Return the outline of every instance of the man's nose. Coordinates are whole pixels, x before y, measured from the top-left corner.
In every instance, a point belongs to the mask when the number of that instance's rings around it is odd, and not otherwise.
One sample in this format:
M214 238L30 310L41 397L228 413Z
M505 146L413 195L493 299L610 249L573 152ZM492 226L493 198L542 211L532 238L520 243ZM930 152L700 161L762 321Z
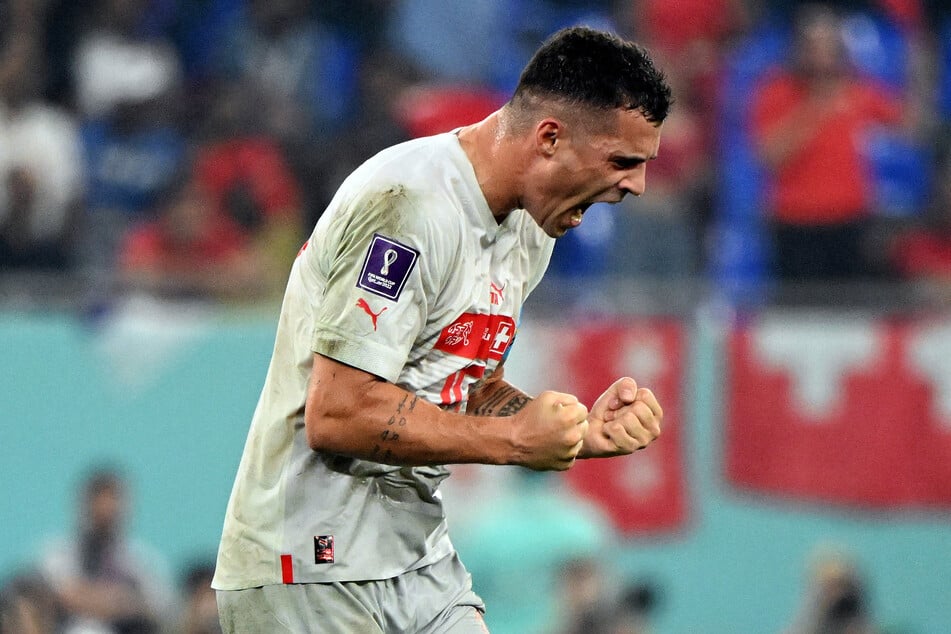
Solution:
M618 188L625 194L629 193L635 196L639 196L643 194L646 188L646 170L640 169L628 175L618 184Z

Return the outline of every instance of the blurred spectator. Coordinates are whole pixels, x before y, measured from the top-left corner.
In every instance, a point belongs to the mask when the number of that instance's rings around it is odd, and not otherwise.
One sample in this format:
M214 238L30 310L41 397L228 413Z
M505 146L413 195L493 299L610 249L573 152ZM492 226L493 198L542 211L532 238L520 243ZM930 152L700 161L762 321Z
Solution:
M156 218L133 228L126 234L120 250L119 263L120 276L125 289L167 298L197 298L238 299L259 298L276 286L269 279L274 277L255 252L252 234L217 210L214 197L205 185L194 178L187 176L171 186L159 206Z
M197 131L194 171L196 182L208 195L218 222L228 226L227 231L242 234L250 264L257 268L259 291L282 289L294 255L304 240L302 196L298 182L278 141L262 129L259 114L250 109L254 105L245 100L238 84L223 82L218 84L205 120Z
M185 160L185 138L166 118L167 112L157 100L149 103L127 103L111 119L86 122L81 129L88 169L86 212L82 218L78 251L79 264L88 278L89 289L95 300L107 299L113 292L117 252L125 234L133 225L149 218L159 196L174 179Z
M509 480L495 480L491 502L484 501L480 512L473 513L463 532L458 533L454 541L475 582L474 590L495 608L486 612L486 622L491 632L502 631L523 634L550 633L560 622L558 608L563 599L559 594L560 572L568 561L592 559L605 548L612 536L612 528L598 508L566 490L564 480L547 474L517 469ZM479 503L477 487L465 493L468 504ZM531 587L532 601L524 601L525 587Z
M335 127L343 124L351 114L356 83L354 68L358 67L357 46L315 19L311 4L305 0L248 0L238 18L222 37L220 49L211 53L214 58L213 71L221 78L242 85L243 96L262 118L265 130L281 141L327 137Z
M743 0L627 0L630 15L621 18L622 22L629 24L638 40L663 61L663 68L680 76L677 88L677 110L688 109L701 122L700 130L705 136L702 144L710 151L714 139L718 97L725 55L736 38L748 30L751 20L749 3Z
M146 0L101 0L100 8L95 25L81 35L76 61L76 91L81 111L85 117L81 130L87 168L86 209L80 230L79 263L86 277L87 301L95 305L108 301L114 291L117 252L124 235L130 227L148 217L159 195L176 176L185 158L185 138L179 126L177 107L180 102L181 75L175 55L169 44L139 35Z
M889 14L900 24L905 28L918 30L917 29L923 28L924 8L922 0L876 0L881 8Z
M951 153L943 161L934 180L934 192L928 214L894 237L890 247L891 261L900 278L918 285L927 300L934 304L947 306L951 301Z
M322 0L318 3L313 3L316 18L331 28L349 41L357 44L361 59L375 54L385 47L387 29L391 21L394 0Z
M74 67L75 50L80 36L89 26L92 14L97 8L96 3L90 2L81 3L70 0L43 0L44 18L41 29L42 45L46 60L46 67L40 71L45 76L44 95L52 101L75 112ZM34 4L36 0L25 0Z
M246 0L160 0L150 0L150 7L154 9L155 17L148 21L147 27L150 32L164 33L175 46L189 92L201 90L207 81L215 80L215 52L221 48L223 40L243 14Z
M396 51L381 48L362 60L358 73L359 82L354 116L326 142L327 151L315 152L312 143L304 139L286 145L293 165L301 176L300 181L305 188L310 204L306 218L306 227L312 227L346 176L362 163L382 149L409 139L410 133L398 118L397 107L404 92L421 81L422 77L418 69L405 57Z
M596 633L603 630L605 596L608 584L599 563L594 558L581 558L566 562L560 571L557 604L562 614L561 620L564 624L560 631L564 634Z
M658 604L659 598L657 589L650 582L636 582L623 589L614 612L612 634L649 634L654 631L650 624Z
M840 17L825 4L804 5L796 14L793 64L769 77L753 96L752 125L760 156L773 175L767 209L772 225L775 254L775 272L785 282L811 282L825 280L851 280L874 277L881 267L878 261L866 250L872 209L871 169L863 149L864 138L877 124L901 124L904 112L900 101L880 87L852 73L846 61Z
M392 48L403 52L434 82L490 84L498 72L495 66L506 55L498 47L503 40L515 41L522 0L513 3L500 0L486 0L482 2L471 2L464 0L396 0L394 8L390 34Z
M83 116L90 119L108 117L120 105L127 102L145 102L157 96L168 87L179 82L181 77L180 63L174 48L168 41L151 37L145 33L144 22L148 14L149 0L98 0L94 23L80 36L75 53L74 68L74 87L78 109Z
M594 558L579 558L567 562L560 571L560 594L558 601L562 614L559 634L649 634L654 631L650 624L657 601L656 590L651 583L639 582L620 586L608 577L602 564Z
M128 500L127 484L122 475L111 469L99 469L92 472L83 483L80 494L76 532L47 545L40 558L40 569L68 617L63 634L149 634L159 632L167 618L172 597L165 562L147 546L126 536L125 525Z
M677 0L673 1L655 0L631 0L627 3L632 14L635 29L655 51L683 62L704 63L711 60L711 54L716 57L716 52L748 27L750 9L744 0ZM691 68L683 68L682 73L688 77L693 75ZM690 56L700 57L689 61Z
M179 630L181 634L222 634L218 614L215 591L210 587L214 574L214 563L193 565L187 571L183 585L184 599L182 618Z
M389 35L390 45L406 55L435 83L470 84L489 86L509 94L516 84L522 68L540 42L559 28L581 24L613 31L610 16L610 0L483 0L476 2L465 0L395 0Z
M404 89L396 100L395 106L397 119L412 137L427 136L449 131L459 127L480 121L502 106L508 98L499 92L474 85L434 85L421 84Z
M875 624L870 612L864 579L855 562L843 552L831 550L816 553L810 563L801 612L792 626L785 630L783 634L877 634L880 630Z
M41 35L42 12L39 3L18 0L9 4L7 21L0 21L0 267L64 269L69 265L70 237L81 192L82 164L76 123L68 112L44 100L41 95L43 85Z
M52 590L40 575L31 570L15 575L0 588L0 634L60 634L63 616Z

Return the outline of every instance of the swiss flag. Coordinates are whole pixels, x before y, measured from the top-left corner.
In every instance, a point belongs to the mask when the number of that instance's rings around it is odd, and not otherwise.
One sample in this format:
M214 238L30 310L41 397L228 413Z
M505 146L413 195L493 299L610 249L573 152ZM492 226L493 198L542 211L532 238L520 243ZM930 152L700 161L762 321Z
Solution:
M908 392L915 408L908 416L915 419L913 432L918 438L917 456L912 457L914 481L918 483L917 498L923 505L951 506L951 321L933 322L922 320L902 327L901 331L905 344L903 348L903 366L908 372Z
M662 436L646 448L630 456L579 461L564 475L572 488L601 506L620 532L627 534L646 534L679 528L685 523L687 512L681 431L681 401L684 361L684 337L682 325L674 320L648 320L643 322L607 322L584 327L571 338L563 339L572 342L566 356L568 388L590 407L606 388L621 376L631 376L642 386L652 389L664 409L664 424Z
M951 503L951 406L942 400L948 378L951 331L920 328L908 323L850 317L813 319L772 316L735 331L731 343L726 435L726 467L728 478L741 488L800 499L884 508Z

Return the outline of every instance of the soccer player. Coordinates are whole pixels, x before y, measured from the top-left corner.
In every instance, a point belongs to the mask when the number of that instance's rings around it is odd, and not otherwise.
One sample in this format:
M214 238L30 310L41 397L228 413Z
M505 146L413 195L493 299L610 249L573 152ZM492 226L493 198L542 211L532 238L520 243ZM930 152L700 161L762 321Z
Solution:
M461 129L396 145L369 159L344 182L300 252L290 274L266 381L254 416L226 514L214 582L224 632L429 632L434 634L484 632L483 605L450 542L438 487L451 463L509 464L540 470L566 470L578 459L627 455L659 436L663 412L653 393L629 377L617 379L589 409L573 395L546 390L532 399L503 379L503 361L514 338L523 302L542 277L555 239L580 224L589 205L643 193L647 162L657 155L662 124L670 105L670 87L642 48L609 34L576 26L553 35L526 66L511 101L484 120Z

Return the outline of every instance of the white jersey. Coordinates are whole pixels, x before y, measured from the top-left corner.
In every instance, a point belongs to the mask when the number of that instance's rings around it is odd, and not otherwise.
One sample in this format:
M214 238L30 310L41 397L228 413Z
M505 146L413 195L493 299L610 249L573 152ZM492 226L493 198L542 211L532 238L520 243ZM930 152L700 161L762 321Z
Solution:
M213 587L224 590L273 584L387 579L435 562L453 552L437 485L449 474L444 467L400 467L310 450L304 430L304 407L313 351L381 377L441 407L464 412L469 386L499 364L513 340L523 301L543 276L554 243L522 209L510 214L500 226L490 211L470 163L455 134L449 133L411 141L385 150L356 170L342 185L297 258L291 272L278 325L274 352L228 505ZM378 441L381 460L402 422L395 416Z

